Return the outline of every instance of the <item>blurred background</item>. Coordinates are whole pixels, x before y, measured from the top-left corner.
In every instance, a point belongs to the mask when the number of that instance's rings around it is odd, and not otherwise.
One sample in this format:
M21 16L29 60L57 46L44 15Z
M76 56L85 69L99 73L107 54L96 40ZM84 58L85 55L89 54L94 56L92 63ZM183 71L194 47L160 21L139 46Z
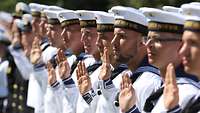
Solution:
M68 9L73 9L75 10L80 9L97 10L106 11L113 6L118 5L129 6L137 8L142 7L158 7L158 8L165 5L169 5L173 6L178 7L182 4L192 2L200 2L200 0L0 0L0 11L4 11L13 12L16 3L22 1L26 3L30 3L33 2L43 4L51 5L55 5Z

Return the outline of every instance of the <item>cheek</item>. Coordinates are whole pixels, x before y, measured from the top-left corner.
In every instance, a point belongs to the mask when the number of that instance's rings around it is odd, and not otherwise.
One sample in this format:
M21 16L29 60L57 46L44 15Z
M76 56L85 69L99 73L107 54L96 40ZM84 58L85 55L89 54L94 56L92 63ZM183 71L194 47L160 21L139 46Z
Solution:
M137 50L137 45L136 41L132 40L133 41L129 40L120 40L120 51L123 53L127 53L132 54L136 52L137 51L136 48Z
M200 62L199 64L200 60L200 48L194 47L192 48L191 49L191 54L190 52L191 56L191 59L192 61L197 63L198 62L200 68Z

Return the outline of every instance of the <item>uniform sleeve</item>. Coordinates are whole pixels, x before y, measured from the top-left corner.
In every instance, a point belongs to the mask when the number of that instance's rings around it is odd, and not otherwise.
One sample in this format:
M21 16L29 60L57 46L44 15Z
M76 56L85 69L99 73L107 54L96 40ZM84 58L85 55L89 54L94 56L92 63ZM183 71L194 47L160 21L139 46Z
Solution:
M98 97L92 88L91 90L87 92L87 93L83 95L79 94L79 96L77 104L77 108L76 112L79 113L95 113L96 111L97 104L98 98Z
M182 110L180 106L178 105L176 106L172 109L168 110L167 113L181 113Z
M63 79L62 81L64 86L63 93L63 97L64 95L63 100L63 107L64 105L63 109L63 113L75 113L76 109L77 102L78 98L78 92L79 94L77 87L76 87L74 82L72 78L70 77L71 78Z
M45 107L44 106L45 110L45 113L62 113L63 107L62 109L63 105L62 101L63 99L61 85L57 82L56 82L52 85L47 87L47 89L45 97L44 105Z
M15 49L13 48L15 47L11 46L10 45L9 50L14 59L15 63L21 74L25 80L28 80L30 76L30 72L34 71L33 70L33 67L31 63L30 63L28 59L25 55L21 49Z
M111 102L114 102L115 98L116 94L117 96L118 89L116 88L115 87L111 79L107 79L109 80L99 80L99 87L101 90L102 95L108 100Z
M140 112L139 112L138 107L137 109L136 105L135 105L126 112L124 113L142 113Z
M33 107L38 110L41 111L45 110L44 109L44 96L46 92L47 86L47 84L48 74L44 64L40 63L35 65L34 66L34 71L31 73L29 81L28 92L27 105Z

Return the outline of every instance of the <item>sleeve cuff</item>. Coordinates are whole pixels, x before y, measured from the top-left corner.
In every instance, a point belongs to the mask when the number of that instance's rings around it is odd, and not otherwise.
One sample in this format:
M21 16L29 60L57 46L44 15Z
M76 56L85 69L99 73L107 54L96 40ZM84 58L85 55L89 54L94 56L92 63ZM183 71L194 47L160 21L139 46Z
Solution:
M22 46L19 44L17 44L13 46L13 49L16 50L22 49Z
M135 104L132 108L131 108L126 112L124 113L140 113L137 107L136 106Z
M91 89L91 90L87 92L87 93L82 96L85 101L89 104L91 103L93 99L96 95L93 89Z
M58 81L54 82L52 85L51 83L51 88L55 89L58 88L59 84L59 82Z
M168 110L167 113L180 113L181 111L181 107L178 105L176 106L172 109Z
M113 83L111 79L107 79L109 80L100 80L99 84L100 82L100 87L106 89L110 89L114 87Z
M33 67L35 71L37 71L45 69L45 64L42 62L41 62L37 64L33 64L35 65Z
M65 87L69 88L74 87L75 83L71 77L70 78L66 78L62 80L63 83Z

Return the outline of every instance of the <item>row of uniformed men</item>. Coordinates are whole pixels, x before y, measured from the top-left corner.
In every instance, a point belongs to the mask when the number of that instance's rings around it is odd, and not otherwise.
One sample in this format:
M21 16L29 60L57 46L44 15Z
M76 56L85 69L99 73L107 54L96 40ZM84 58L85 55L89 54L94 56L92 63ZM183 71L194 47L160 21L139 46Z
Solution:
M163 10L152 8L144 8L136 9L128 7L118 6L112 7L108 12L80 10L76 11L64 9L56 6L48 6L32 3L28 6L23 3L18 3L16 7L12 29L13 33L13 47L19 49L20 42L23 48L23 53L18 52L14 49L12 53L16 64L24 78L29 78L29 84L27 105L33 107L36 113L92 113L141 112L152 112L156 113L169 112L198 112L199 108L199 79L200 73L198 68L200 64L199 58L200 54L200 41L199 36L200 26L199 3L183 4L181 8L167 7L163 7ZM31 12L32 16L29 14L24 14L21 19L17 19L21 14Z

